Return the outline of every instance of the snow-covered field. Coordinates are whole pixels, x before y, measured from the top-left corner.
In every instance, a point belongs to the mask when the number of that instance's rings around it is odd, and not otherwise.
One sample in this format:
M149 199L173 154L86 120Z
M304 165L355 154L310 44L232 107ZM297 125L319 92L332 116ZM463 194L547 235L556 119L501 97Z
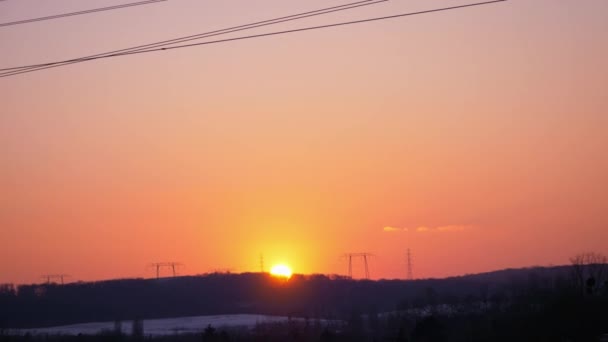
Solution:
M152 319L143 321L144 335L166 335L180 333L195 333L202 332L209 324L215 328L226 327L252 327L259 323L269 323L284 322L288 320L288 317L244 314L236 315L201 316L161 319ZM22 335L28 333L32 334L53 335L92 335L104 332L115 331L115 322L96 322L92 323L77 324L45 328L31 329L22 329L11 331L11 333ZM126 334L131 334L133 321L125 321L121 323L121 331Z

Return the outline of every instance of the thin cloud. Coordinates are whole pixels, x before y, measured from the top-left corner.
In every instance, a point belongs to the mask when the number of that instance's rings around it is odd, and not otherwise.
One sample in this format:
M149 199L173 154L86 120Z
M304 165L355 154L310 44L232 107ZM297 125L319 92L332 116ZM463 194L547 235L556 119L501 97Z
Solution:
M404 232L408 232L410 231L418 233L441 233L460 232L472 229L474 227L471 225L446 225L444 226L431 227L425 226L420 226L416 228L401 228L389 226L384 227L382 231L389 233Z
M470 229L473 227L470 225L444 225L446 226L428 227L418 227L415 231L422 233L439 233L460 232L465 231Z
M437 231L442 232L458 232L468 230L472 228L472 226L468 225L447 225L449 226L445 226L437 227Z
M399 228L387 226L388 227L384 227L383 230L385 232L407 232L408 230L408 228Z

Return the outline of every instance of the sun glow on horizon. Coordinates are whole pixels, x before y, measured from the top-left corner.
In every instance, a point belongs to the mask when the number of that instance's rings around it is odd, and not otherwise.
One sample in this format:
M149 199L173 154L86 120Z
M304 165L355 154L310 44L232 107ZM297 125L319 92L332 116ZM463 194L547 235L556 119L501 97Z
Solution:
M289 279L292 275L293 273L290 267L284 264L277 264L272 267L270 271L270 274L276 277L279 277Z

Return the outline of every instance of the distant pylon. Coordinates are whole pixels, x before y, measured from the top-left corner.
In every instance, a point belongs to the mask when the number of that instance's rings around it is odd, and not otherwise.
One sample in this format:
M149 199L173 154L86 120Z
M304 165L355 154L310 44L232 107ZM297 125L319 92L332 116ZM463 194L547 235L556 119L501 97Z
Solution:
M164 267L171 268L173 277L176 277L177 273L176 272L176 266L180 266L184 265L178 262L158 262L156 263L152 263L151 266L156 268L156 276L158 280L160 277L160 269Z
M259 259L260 265L260 272L262 273L266 272L264 270L264 258L263 254L260 254L260 261Z
M364 262L365 274L365 279L369 279L370 277L368 262L368 257L372 256L372 254L370 253L348 253L344 255L344 256L348 258L348 274L349 278L353 279L352 264L353 257L358 257L362 258Z
M53 279L60 280L60 284L63 285L64 283L64 279L65 277L69 277L69 275L65 274L49 274L41 276L44 279L46 279L46 283L49 284L51 284Z
M407 280L412 280L414 279L413 274L412 262L410 249L408 247L407 252Z

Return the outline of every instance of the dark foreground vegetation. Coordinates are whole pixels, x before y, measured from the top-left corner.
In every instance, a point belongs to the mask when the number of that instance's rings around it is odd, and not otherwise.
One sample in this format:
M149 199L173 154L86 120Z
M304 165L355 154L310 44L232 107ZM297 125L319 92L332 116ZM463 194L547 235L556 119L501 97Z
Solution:
M23 286L16 289L5 288L0 296L0 341L293 341L608 341L608 289L606 264L580 264L572 266L511 270L439 280L397 281L359 281L321 276L297 276L285 283L260 274L222 274L161 280L126 280L84 284ZM220 327L209 327L197 334L156 337L146 336L144 325L127 333L109 332L94 336L8 336L8 328L27 327L79 322L127 320L191 315L249 313L286 315L307 318L280 323L259 325L252 329L224 329Z
M295 275L287 282L260 273L238 274L214 274L199 276L157 279L133 279L59 285L55 284L24 285L17 288L6 286L0 293L0 328L35 328L78 323L207 315L232 314L259 314L332 319L348 319L353 311L365 312L387 312L438 304L478 303L494 298L511 298L524 288L541 288L566 287L570 267L544 268L545 269L511 270L437 280L417 280L413 281L393 280L368 281L320 275L304 276Z

